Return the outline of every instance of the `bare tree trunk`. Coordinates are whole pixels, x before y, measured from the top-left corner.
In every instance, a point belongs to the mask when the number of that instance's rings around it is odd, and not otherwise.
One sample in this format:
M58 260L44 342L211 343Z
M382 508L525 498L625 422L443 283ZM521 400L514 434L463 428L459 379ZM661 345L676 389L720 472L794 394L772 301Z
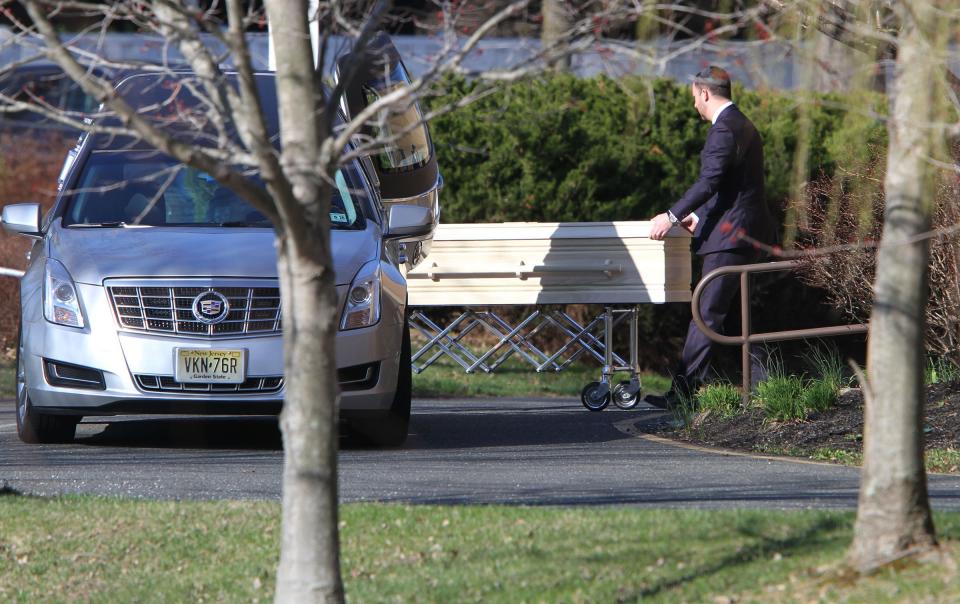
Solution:
M864 461L854 539L847 557L851 565L864 572L897 559L937 546L928 497L924 465L922 425L925 395L923 379L925 306L927 302L929 246L928 239L910 240L929 230L934 189L928 158L934 148L935 93L931 94L931 84L943 78L934 60L930 40L936 28L934 10L926 0L901 2L902 26L889 132L890 138L886 182L885 222L878 258L869 336L864 439Z
M278 232L278 268L284 312L284 342L286 393L281 421L285 449L281 551L275 596L276 603L343 602L344 598L339 559L337 479L338 428L335 338L338 325L332 256L329 246L329 210L330 188L321 175L329 167L316 160L320 157L320 143L330 135L328 116L323 114L324 100L316 95L314 56L307 20L307 0L268 0L266 4L276 56L278 96L282 150L281 162L291 188L268 183L281 213L282 232Z
M563 46L568 43L569 33L572 22L571 15L564 0L543 0L541 11L542 20L541 43L544 48L555 48L554 52L550 53L549 68L556 71L566 71L570 69L571 59L569 53L562 52Z
M283 300L286 397L281 418L285 455L283 482L282 543L275 598L276 603L325 602L343 602L343 589L340 574L338 527L337 470L338 427L336 401L334 340L337 328L336 299L330 262L315 259L328 254L300 247L286 236L279 236L278 264ZM312 248L321 242L315 241L307 244Z

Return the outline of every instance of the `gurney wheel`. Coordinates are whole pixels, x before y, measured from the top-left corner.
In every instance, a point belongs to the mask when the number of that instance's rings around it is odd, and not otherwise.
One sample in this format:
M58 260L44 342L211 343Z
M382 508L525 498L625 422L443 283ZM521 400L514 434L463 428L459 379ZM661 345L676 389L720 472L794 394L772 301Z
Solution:
M640 391L633 392L630 387L631 381L620 381L614 388L612 394L612 399L615 405L621 409L628 410L633 408L639 403L640 397Z
M608 384L600 382L590 382L581 390L581 402L589 411L601 411L608 406L610 399L610 392Z

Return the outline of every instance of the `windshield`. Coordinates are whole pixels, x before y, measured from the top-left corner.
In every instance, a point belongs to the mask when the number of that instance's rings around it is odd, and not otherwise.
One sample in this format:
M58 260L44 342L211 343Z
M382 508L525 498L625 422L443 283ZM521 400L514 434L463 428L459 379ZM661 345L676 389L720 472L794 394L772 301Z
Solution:
M154 151L99 151L90 154L79 181L69 193L63 221L63 226L219 226L272 228L270 222L259 212L229 189L221 185L206 173L180 164ZM363 228L363 219L360 209L365 193L355 169L345 167L336 173L334 192L331 199L330 217L331 227L337 229ZM262 186L262 180L253 179Z

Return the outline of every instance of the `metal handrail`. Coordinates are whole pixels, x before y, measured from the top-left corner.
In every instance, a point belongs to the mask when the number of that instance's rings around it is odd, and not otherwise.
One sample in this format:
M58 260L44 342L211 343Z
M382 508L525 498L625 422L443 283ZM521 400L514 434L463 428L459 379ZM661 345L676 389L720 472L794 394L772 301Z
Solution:
M4 267L0 267L0 276L8 276L18 278L22 278L25 272L21 270L8 268Z
M802 264L799 260L758 263L718 268L703 276L694 290L691 302L691 309L694 322L707 338L717 343L741 346L742 376L742 401L745 406L749 404L751 377L750 349L752 344L757 343L785 341L813 337L826 337L864 333L868 331L869 324L858 324L757 333L751 333L752 327L750 299L750 275L756 273L772 272L793 270ZM700 297L704 289L709 282L725 274L740 274L741 316L741 334L737 336L730 336L719 334L706 326L700 313Z

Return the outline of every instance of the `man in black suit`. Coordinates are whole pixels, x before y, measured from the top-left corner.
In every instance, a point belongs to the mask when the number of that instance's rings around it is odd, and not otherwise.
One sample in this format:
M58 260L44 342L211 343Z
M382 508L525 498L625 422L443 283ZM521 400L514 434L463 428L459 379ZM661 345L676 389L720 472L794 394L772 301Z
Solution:
M754 125L731 101L731 84L729 74L719 67L710 66L696 75L691 87L695 107L702 118L713 123L701 153L701 167L698 179L668 211L652 218L650 239L662 240L673 226L684 227L693 233L692 250L703 259L702 275L720 267L756 263L764 253L742 235L769 244L775 240L776 230L764 197L763 143ZM681 364L674 378L672 390L664 396L647 396L646 401L659 407L669 407L676 403L678 396L688 396L708 380L714 345L691 320L682 353ZM709 282L700 299L701 314L706 326L722 334L724 322L731 310L738 307L739 275L726 275ZM754 377L766 375L759 361L759 350L754 350Z

